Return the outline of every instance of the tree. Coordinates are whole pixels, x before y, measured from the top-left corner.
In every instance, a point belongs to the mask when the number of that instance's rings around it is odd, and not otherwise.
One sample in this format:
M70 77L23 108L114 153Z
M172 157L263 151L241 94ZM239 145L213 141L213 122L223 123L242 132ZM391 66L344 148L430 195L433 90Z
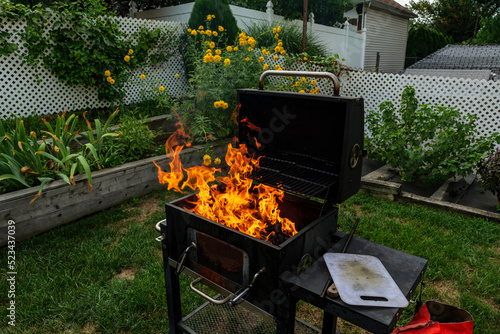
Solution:
M239 32L239 30L235 19L229 6L228 0L196 0L189 20L188 24L191 29L197 29L200 25L205 26L208 14L216 16L211 21L211 27L223 26L226 31L226 35L228 39L228 43L232 43L236 38Z
M412 27L409 32L406 55L409 57L415 57L422 58L440 49L450 43L450 39L446 39L444 35L437 31L433 29L428 28L424 26L417 27Z
M499 14L500 4L497 0L436 0L432 2L429 0L421 0L416 2L410 0L410 9L419 15L418 19L414 21L414 25L422 25L436 30L446 36L451 36L456 42L469 42L473 40L483 21L488 22L481 19L491 17Z
M472 41L476 44L489 44L500 43L500 14L495 15L497 16L486 18L481 19L481 27L478 32L477 37Z

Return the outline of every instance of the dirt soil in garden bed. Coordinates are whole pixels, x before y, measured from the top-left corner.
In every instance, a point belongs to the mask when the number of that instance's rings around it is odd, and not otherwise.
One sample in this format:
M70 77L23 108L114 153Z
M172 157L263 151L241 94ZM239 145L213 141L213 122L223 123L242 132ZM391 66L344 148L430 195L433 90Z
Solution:
M476 177L473 181L468 183L464 180L460 180L451 183L441 199L443 201L500 214L500 212L496 209L497 199L495 195L489 191L484 191ZM402 181L400 177L396 174L384 181L402 184L402 191L425 197L432 197L439 189L442 185L427 186L420 183L410 183ZM386 165L382 162L365 158L363 164L362 177Z

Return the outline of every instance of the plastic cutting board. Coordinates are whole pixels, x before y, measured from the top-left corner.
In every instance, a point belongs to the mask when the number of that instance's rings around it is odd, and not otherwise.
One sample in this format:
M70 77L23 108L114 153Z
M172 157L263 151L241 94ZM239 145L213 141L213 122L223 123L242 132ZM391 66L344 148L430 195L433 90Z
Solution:
M409 303L393 279L380 260L374 256L342 253L325 253L324 259L342 301L349 305L405 308Z

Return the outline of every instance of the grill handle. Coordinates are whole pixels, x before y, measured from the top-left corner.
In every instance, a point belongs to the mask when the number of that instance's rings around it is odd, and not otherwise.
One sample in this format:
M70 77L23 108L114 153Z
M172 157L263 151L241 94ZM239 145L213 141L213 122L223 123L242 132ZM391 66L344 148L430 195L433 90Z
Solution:
M181 255L179 259L176 267L176 271L175 271L177 275L181 275L180 274L184 268L184 263L186 259L188 253L192 248L196 249L196 244L193 242L191 242L191 243Z
M340 82L337 76L331 73L327 72L321 72L299 71L287 71L285 70L281 71L273 70L269 70L262 73L259 80L259 90L264 90L264 80L268 75L277 76L296 76L309 77L326 78L331 80L334 84L334 96L340 96Z
M234 294L229 294L226 298L219 300L217 300L209 296L196 288L195 287L196 284L200 283L203 279L202 277L197 278L191 282L190 287L192 291L193 291L210 302L214 304L220 305L226 303L234 297Z
M263 267L255 274L253 278L251 283L245 288L235 293L235 297L231 299L230 304L230 305L235 306L237 305L238 301L245 297L250 291L253 287L254 284L256 280L260 274L265 272L267 268Z

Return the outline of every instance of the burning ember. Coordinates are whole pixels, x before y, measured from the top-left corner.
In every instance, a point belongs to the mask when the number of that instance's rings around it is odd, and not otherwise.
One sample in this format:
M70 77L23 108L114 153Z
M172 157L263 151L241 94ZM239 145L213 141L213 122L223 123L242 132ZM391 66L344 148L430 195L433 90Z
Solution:
M184 208L189 211L257 238L276 243L282 242L285 237L290 237L297 233L294 223L288 219L280 216L280 211L277 200L283 200L284 192L275 188L261 184L253 186L252 180L247 177L259 163L259 159L255 159L248 154L247 147L241 143L240 148L235 148L229 143L225 160L230 169L227 176L215 177L215 173L222 170L201 165L183 169L179 154L185 145L180 145L187 137L179 123L178 130L167 141L165 145L167 155L171 158L170 167L170 172L165 172L155 163L158 169L158 176L160 184L168 184L168 188L180 192L187 187L193 190L198 190L197 198L192 209Z

